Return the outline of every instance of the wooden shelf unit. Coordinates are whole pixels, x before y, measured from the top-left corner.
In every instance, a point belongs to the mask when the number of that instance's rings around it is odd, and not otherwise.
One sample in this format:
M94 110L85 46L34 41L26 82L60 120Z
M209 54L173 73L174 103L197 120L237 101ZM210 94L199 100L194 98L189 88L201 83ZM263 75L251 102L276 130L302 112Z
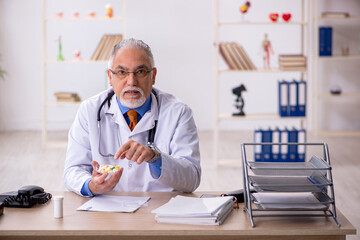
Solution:
M63 61L58 61L55 59L49 59L47 56L47 48L46 44L47 36L47 26L48 22L60 22L65 23L70 21L73 22L78 22L89 21L90 23L97 22L117 22L121 23L122 30L121 33L125 38L126 34L126 0L121 0L122 8L120 12L121 16L115 16L111 18L99 17L80 17L76 18L70 17L61 17L63 18L49 17L47 14L47 0L42 0L42 33L43 37L42 50L42 142L44 147L63 147L67 145L67 142L57 141L48 139L48 123L47 117L48 107L71 106L75 106L80 104L80 102L59 102L52 100L48 100L48 90L47 88L49 80L46 75L48 64L73 64L77 65L82 64L103 64L108 61L93 61L89 59L75 60L77 59L67 59ZM76 28L76 25L72 26L72 27Z
M271 25L287 26L291 25L296 26L301 26L301 47L300 51L308 58L309 57L308 48L308 39L305 39L305 30L308 37L309 23L308 19L309 17L309 9L310 5L308 0L301 0L301 9L299 10L301 14L301 21L280 22L260 21L253 21L255 22L247 21L242 22L240 21L223 21L219 19L219 0L213 0L213 18L214 38L213 61L214 65L213 69L214 83L214 127L213 156L218 165L233 165L233 163L240 160L225 159L220 159L218 155L219 139L219 132L220 130L219 125L221 121L236 120L240 121L245 120L264 120L287 121L290 119L300 121L300 125L305 128L307 125L308 112L305 117L280 117L277 113L271 114L249 114L245 117L231 116L231 113L220 113L219 108L219 83L220 85L219 76L222 74L227 72L246 73L251 73L255 74L260 73L282 73L295 72L301 74L301 79L305 79L308 83L308 70L286 70L284 71L277 68L268 69L258 68L255 70L250 70L246 71L226 69L221 69L219 65L219 60L220 56L219 51L219 29L223 26L227 25L240 26L248 25L251 26L262 25L266 26ZM232 41L235 39L229 39Z

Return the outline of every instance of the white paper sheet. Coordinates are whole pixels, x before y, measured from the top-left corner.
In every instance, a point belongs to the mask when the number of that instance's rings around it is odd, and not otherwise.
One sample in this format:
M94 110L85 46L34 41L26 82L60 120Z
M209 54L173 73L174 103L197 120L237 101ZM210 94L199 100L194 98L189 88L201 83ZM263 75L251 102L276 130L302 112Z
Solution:
M93 198L78 208L76 210L91 211L116 212L133 212L135 211L147 202L150 198L151 197L138 197L124 196L102 195L98 195Z
M226 197L206 198L197 198L191 197L177 196L173 198L167 203L158 208L151 211L159 216L189 217L198 217L202 216L205 217L210 216L214 216L217 211L225 205L226 205L234 199L230 196Z

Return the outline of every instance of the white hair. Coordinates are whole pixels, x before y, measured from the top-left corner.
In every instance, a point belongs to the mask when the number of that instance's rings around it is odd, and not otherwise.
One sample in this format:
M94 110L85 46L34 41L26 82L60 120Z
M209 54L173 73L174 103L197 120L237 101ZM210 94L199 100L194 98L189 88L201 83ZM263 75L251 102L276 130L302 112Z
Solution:
M109 59L108 62L108 69L111 69L113 64L114 57L118 49L123 48L132 48L143 49L146 53L149 58L151 66L152 69L155 65L153 55L149 46L141 40L133 39L135 38L131 38L129 39L124 39L122 40L114 46Z

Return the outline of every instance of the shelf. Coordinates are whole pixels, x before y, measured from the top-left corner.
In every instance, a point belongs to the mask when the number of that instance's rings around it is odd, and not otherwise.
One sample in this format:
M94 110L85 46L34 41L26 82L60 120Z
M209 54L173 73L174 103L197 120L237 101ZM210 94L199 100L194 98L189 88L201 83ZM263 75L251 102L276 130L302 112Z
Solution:
M224 25L307 25L307 23L305 22L272 22L268 21L260 22L242 21L244 22L236 21L226 21L222 22L219 22L218 24L219 26Z
M360 92L345 92L347 93L336 94L324 93L320 93L317 95L318 99L329 99L350 98L360 98Z
M54 64L57 66L72 66L74 71L81 70L84 66L78 64L100 64L105 67L107 64L108 60L92 61L91 56L80 60L75 59L74 55L69 56L69 58L62 61L57 61L57 55L52 55L53 58L48 57L47 51L49 47L46 44L49 40L50 35L58 33L63 28L79 32L83 31L90 32L96 31L102 35L109 31L112 33L120 31L121 35L125 38L126 34L126 0L121 0L118 6L114 9L117 15L111 18L106 18L104 12L93 17L91 17L87 14L82 14L78 17L75 17L68 13L67 13L62 17L58 17L53 13L47 13L47 5L50 0L42 0L42 83L42 142L44 147L62 147L66 146L66 142L61 142L53 141L56 139L49 139L48 134L49 130L48 117L49 113L47 112L51 109L52 114L55 110L58 114L62 113L57 109L71 113L72 117L76 117L72 110L79 107L82 101L76 102L58 102L51 92L49 91L48 86L54 79L51 75L47 73ZM99 28L97 31L90 27L96 24L101 24L109 25L110 29ZM70 86L72 92L76 92L79 91L77 86ZM55 91L64 91L64 88L69 90L69 87L57 86L59 89ZM83 10L93 6L87 5L82 6ZM61 28L51 26L50 25L55 24L61 26ZM96 81L95 76L88 80L90 81ZM56 71L60 74L63 74L62 71ZM106 42L106 44L116 44L112 43ZM102 88L98 90L105 90L105 89ZM62 3L63 7L66 3ZM85 67L93 67L94 65ZM71 83L63 83L68 85ZM61 5L57 6L61 8Z
M219 69L220 74L221 73L226 72L236 72L253 73L273 73L290 72L302 72L306 73L307 72L306 68L305 70L281 70L278 68L267 69L261 68L259 68L255 70L239 70L223 69Z
M318 17L318 20L336 20L334 21L341 20L360 20L360 16L351 16L347 17Z
M46 63L57 63L61 64L68 63L106 63L109 61L107 60L98 60L96 61L88 59L84 59L80 60L72 59L67 60L59 61L55 59L48 59L47 58Z
M67 141L62 141L58 140L60 141L48 141L45 143L45 147L50 148L66 148L68 143Z
M81 101L77 102L68 102L64 101L64 102L53 100L47 100L45 104L48 106L63 106L76 105L80 105L81 103Z
M320 59L325 60L349 60L360 59L360 55L350 55L346 56L340 55L335 55L331 56L316 56Z
M265 114L248 114L244 116L232 116L232 114L230 113L220 113L218 117L218 120L306 120L306 117L281 117L277 114L271 114L273 113Z
M48 17L44 19L46 20L44 21L121 21L125 20L121 17L106 18L104 17L92 17L94 18L88 17L80 17L76 18L72 17L64 17L60 18L54 17Z

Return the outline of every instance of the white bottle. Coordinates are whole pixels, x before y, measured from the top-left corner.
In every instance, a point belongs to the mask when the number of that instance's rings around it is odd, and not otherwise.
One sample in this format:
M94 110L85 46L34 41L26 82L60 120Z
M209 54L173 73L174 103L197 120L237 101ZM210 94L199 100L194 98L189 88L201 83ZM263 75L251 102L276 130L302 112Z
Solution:
M62 218L63 216L63 201L64 197L62 196L55 196L53 197L54 203L54 218Z

